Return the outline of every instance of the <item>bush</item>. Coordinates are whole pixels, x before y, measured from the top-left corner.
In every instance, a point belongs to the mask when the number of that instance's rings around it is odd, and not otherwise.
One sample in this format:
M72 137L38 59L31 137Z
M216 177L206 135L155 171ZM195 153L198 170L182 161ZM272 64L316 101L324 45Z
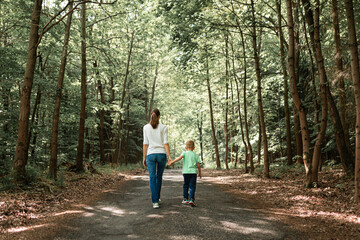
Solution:
M26 168L26 172L24 182L26 185L30 185L38 181L39 177L41 173L41 171L37 166L27 165Z
M12 189L16 187L15 182L14 184L14 179L13 174L9 174L9 175L4 176L0 178L0 191L4 191Z

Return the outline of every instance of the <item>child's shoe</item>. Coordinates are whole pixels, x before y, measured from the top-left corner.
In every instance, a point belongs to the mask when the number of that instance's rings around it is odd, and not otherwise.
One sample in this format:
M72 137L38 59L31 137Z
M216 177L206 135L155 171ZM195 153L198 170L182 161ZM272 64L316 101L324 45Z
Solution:
M195 204L193 200L190 200L189 203L191 207L195 207Z
M158 209L160 207L159 204L160 203L153 203L153 207L154 209Z
M189 200L187 199L183 199L182 204L188 204L189 202Z

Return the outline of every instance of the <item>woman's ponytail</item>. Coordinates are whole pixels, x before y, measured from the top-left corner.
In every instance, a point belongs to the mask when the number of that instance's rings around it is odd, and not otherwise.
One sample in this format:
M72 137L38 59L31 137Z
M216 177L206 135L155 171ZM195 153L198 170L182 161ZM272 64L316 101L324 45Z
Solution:
M154 128L152 129L156 129L159 123L160 113L161 112L157 109L155 109L151 112L150 119L150 125Z

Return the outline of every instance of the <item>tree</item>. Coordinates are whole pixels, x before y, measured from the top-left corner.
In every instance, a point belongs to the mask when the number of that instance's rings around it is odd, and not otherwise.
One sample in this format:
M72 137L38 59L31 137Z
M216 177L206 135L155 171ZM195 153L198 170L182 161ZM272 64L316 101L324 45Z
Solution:
M360 202L360 71L359 60L357 39L355 27L353 0L345 0L345 6L347 19L348 33L350 54L351 64L351 74L353 82L354 91L356 107L356 119L355 134L356 138L355 143L355 193L354 198L355 202Z
M306 112L300 98L297 88L297 84L295 74L295 45L294 32L293 15L292 0L287 0L287 12L288 30L289 38L288 43L289 47L288 54L288 65L290 81L292 89L292 95L293 101L299 115L299 119L301 128L301 132L303 147L303 160L305 169L306 177L306 185L311 185L311 165L310 158L311 160L310 153L310 139L307 121Z
M23 84L21 89L20 110L19 114L18 135L14 159L14 163L13 168L17 175L18 180L22 180L25 176L25 167L27 163L28 155L28 131L29 125L30 103L30 99L34 76L39 36L39 29L40 17L42 6L42 0L34 0L34 4L31 21L30 33L26 66Z
M80 123L78 133L78 144L76 162L76 171L80 172L84 170L83 161L84 137L85 131L86 109L87 95L86 97L87 91L87 68L86 63L87 65L86 56L86 0L83 0L81 11L81 39L82 37L81 44L81 67L82 71L81 72L81 102L80 119Z
M64 42L62 52L59 74L57 81L57 88L54 109L52 127L51 143L50 148L50 158L49 173L49 177L55 179L57 178L57 165L58 143L58 135L60 112L61 100L62 96L63 84L65 73L66 64L68 52L68 47L70 35L70 31L72 18L73 5L73 1L69 1L69 11L71 11L67 18L67 22L65 27L65 31Z
M286 66L285 55L284 44L282 27L281 2L282 1L277 0L276 3L278 18L278 30L279 42L280 50L281 64L283 72L284 84L283 82L284 88L284 103L286 130L286 152L288 166L292 164L292 159L291 138L291 132L290 119L290 115L288 99L288 76Z
M257 39L256 28L255 10L254 6L254 2L255 1L251 0L252 16L252 22L253 26L252 28L253 48L254 56L256 73L257 81L257 90L258 102L259 114L261 131L262 135L262 139L264 152L264 176L266 177L270 177L269 172L269 167L268 146L266 130L263 107L261 91L261 76L260 63L258 55Z

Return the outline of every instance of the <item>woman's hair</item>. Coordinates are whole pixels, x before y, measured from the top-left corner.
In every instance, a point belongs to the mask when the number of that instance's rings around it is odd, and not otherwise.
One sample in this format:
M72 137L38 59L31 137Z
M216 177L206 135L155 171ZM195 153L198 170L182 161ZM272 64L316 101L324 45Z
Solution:
M150 125L154 128L152 129L156 129L159 123L160 112L159 109L153 109L150 116Z
M192 140L188 140L186 143L186 148L189 149L193 150L195 147L194 141Z

